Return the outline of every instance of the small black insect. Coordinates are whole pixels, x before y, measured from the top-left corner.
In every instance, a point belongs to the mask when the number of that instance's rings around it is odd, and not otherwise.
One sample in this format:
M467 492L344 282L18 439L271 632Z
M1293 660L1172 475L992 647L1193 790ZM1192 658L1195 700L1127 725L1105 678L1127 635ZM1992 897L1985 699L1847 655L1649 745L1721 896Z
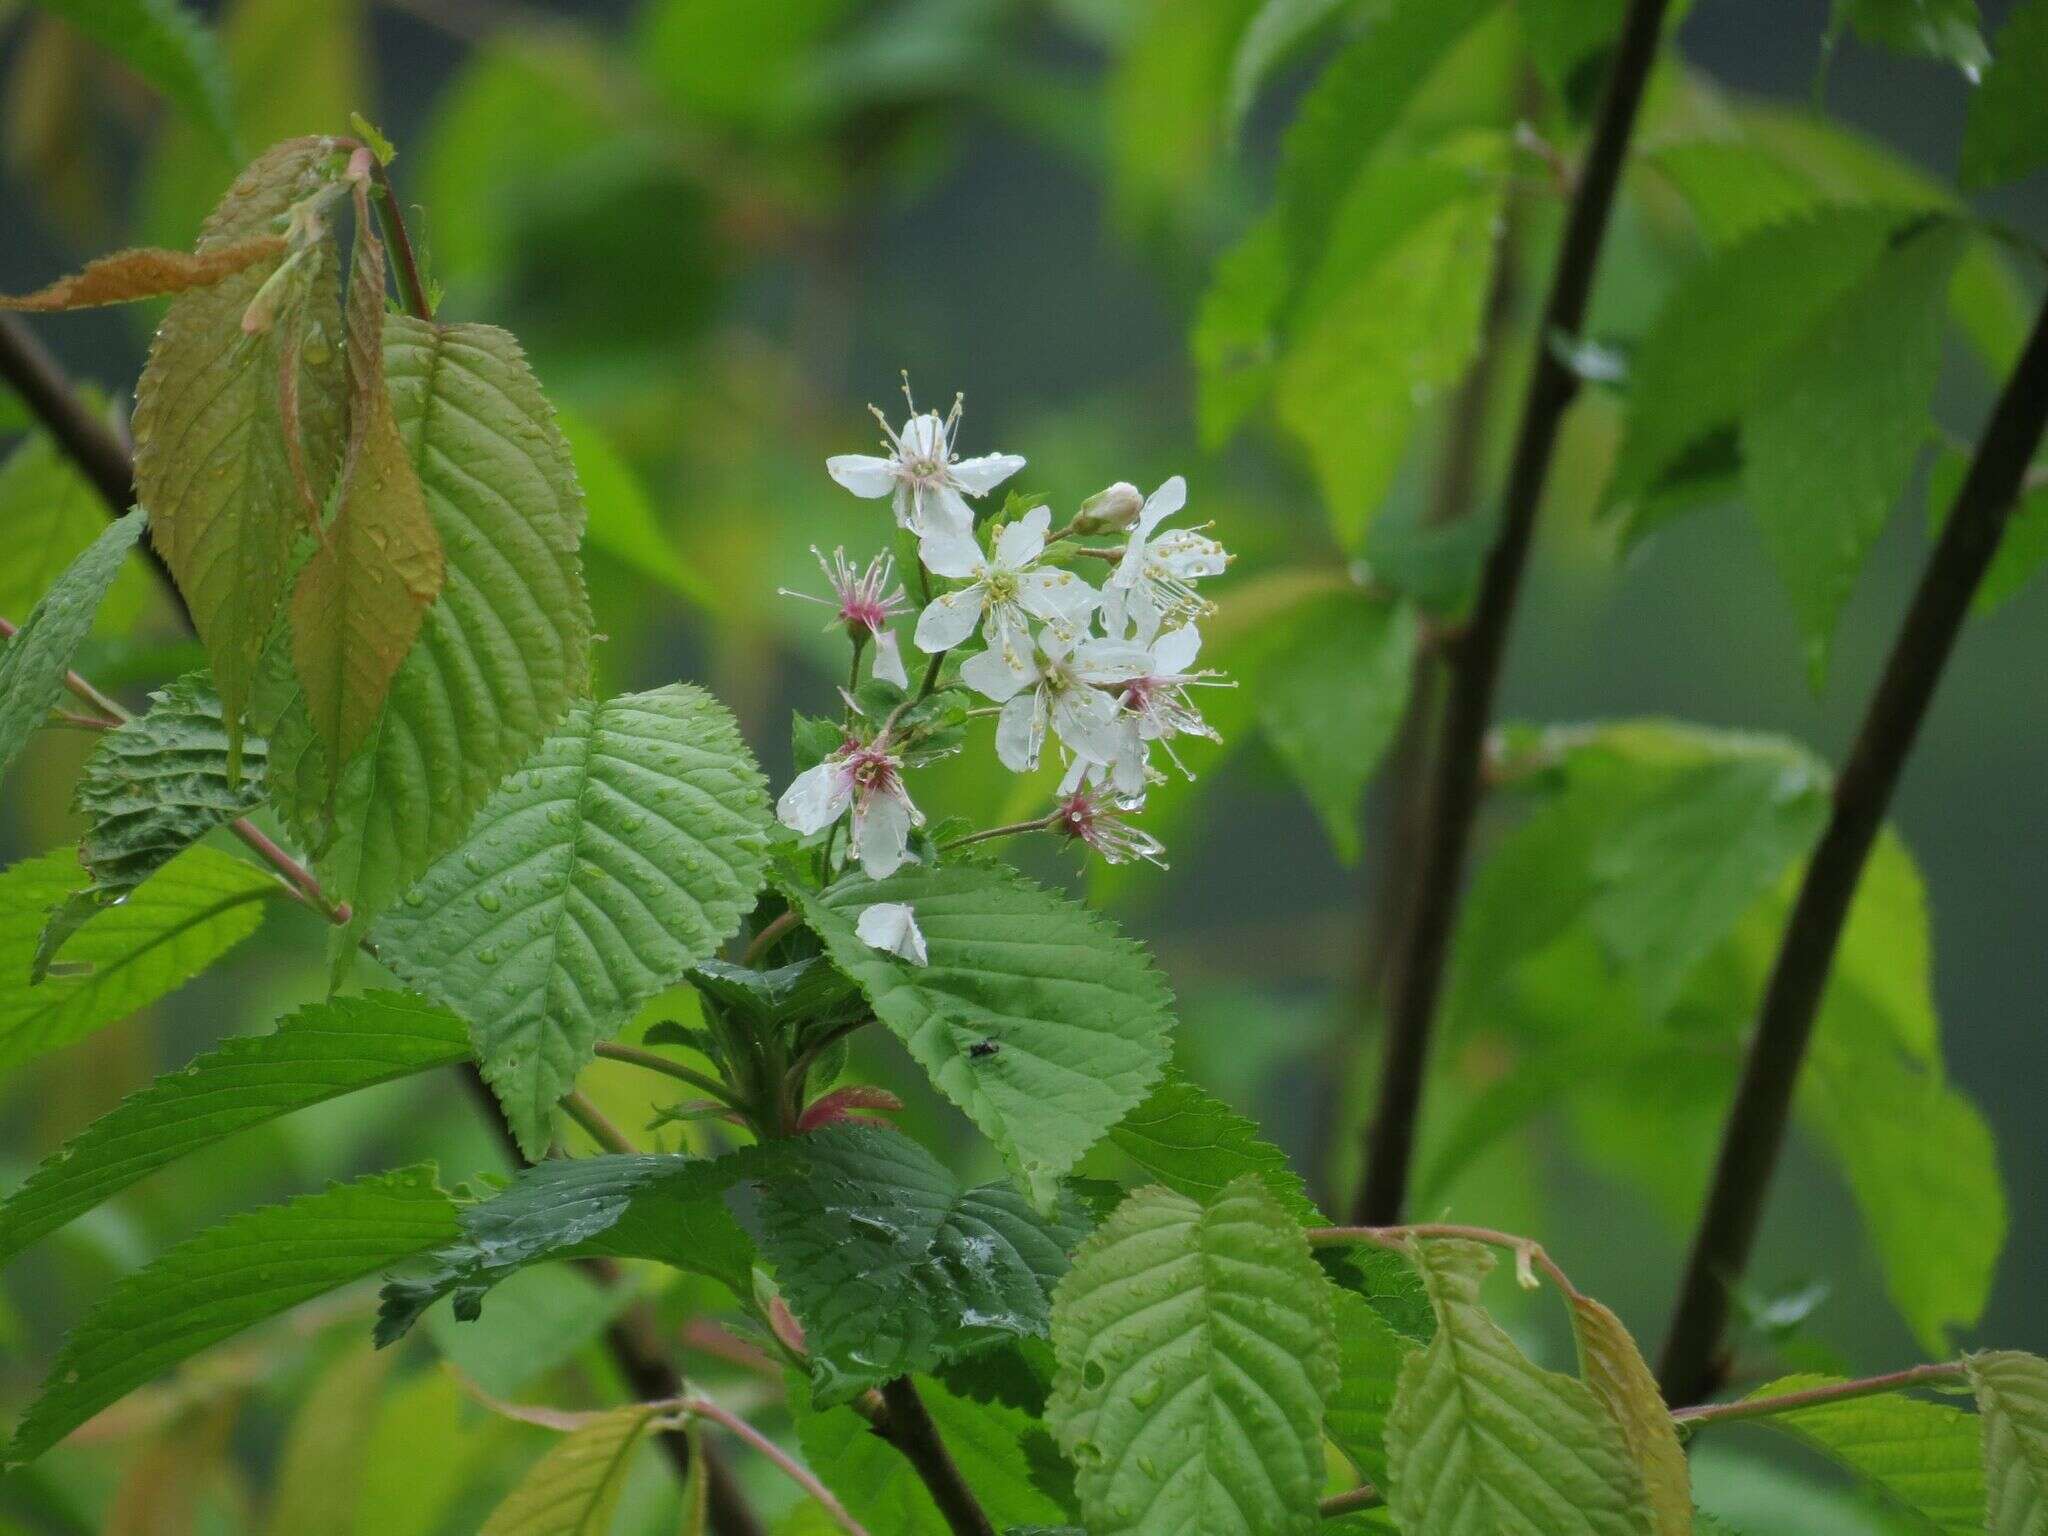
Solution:
M989 1039L983 1039L970 1046L968 1055L972 1058L980 1059L991 1057L997 1054L1001 1047L996 1041Z

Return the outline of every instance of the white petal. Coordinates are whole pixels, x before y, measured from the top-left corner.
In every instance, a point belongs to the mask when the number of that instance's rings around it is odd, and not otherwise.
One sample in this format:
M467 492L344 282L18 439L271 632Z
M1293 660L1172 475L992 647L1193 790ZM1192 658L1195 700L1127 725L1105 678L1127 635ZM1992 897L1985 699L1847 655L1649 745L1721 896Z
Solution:
M925 534L919 545L919 558L924 567L934 574L951 579L971 579L980 576L985 568L982 552L970 531L949 527L938 527Z
M909 803L890 794L876 793L868 796L856 807L854 819L854 841L856 854L865 873L872 879L881 880L894 873L908 858L907 847L909 831L912 824Z
M966 493L977 497L985 495L996 486L1022 469L1026 461L1023 457L1010 454L993 454L959 461L952 466L952 477Z
M1199 652L1200 636L1195 626L1190 624L1159 637L1153 648L1154 671L1160 675L1184 674L1190 669Z
M1051 516L1049 507L1040 506L1029 510L1019 521L1005 526L997 540L994 554L996 563L1012 571L1021 571L1037 559L1044 549Z
M856 936L871 947L896 955L914 965L924 966L929 964L926 942L916 920L913 906L906 903L876 903L863 910L856 924Z
M926 653L943 652L957 646L971 634L982 612L986 596L985 587L977 583L958 591L941 595L924 609L917 624L914 637L916 645Z
M1017 605L1034 617L1068 631L1081 628L1100 600L1100 595L1072 571L1056 568L1029 570L1018 576Z
M1005 603L991 608L984 631L990 653L998 655L1020 682L1029 682L1037 678L1036 651L1026 615L1016 604Z
M1183 509L1186 503L1187 486L1184 477L1176 475L1166 481L1147 499L1134 532L1141 538L1147 535L1161 522Z
M945 435L943 420L935 413L924 413L914 416L907 422L900 435L904 457L939 458L944 451Z
M921 536L940 533L971 539L974 521L972 510L956 491L947 484L933 489L921 489L907 525Z
M1173 530L1154 542L1150 557L1175 577L1185 580L1221 574L1227 568L1227 555L1220 542L1192 530Z
M1144 646L1127 643L1093 638L1077 647L1072 658L1073 673L1088 683L1101 684L1122 682L1148 674L1154 658Z
M858 496L872 499L887 495L898 486L895 460L865 455L840 455L827 459L828 474L839 484Z
M901 688L908 689L909 681L896 636L892 630L884 628L873 635L874 653L871 671L875 678L892 683Z
M1111 765L1113 787L1119 796L1129 800L1143 794L1146 787L1148 749L1140 734L1137 721L1126 713L1116 724L1118 747Z
M897 526L907 529L915 529L918 524L916 489L908 482L900 480L895 485L892 506Z
M1036 676L1020 677L997 650L986 650L968 657L961 667L960 675L962 682L995 702L1003 702L1011 699Z
M1105 585L1100 594L1100 610L1102 629L1111 639L1119 639L1124 637L1128 628L1128 611L1129 589L1110 583Z
M810 835L829 825L844 813L851 798L851 781L840 763L829 759L801 773L784 791L777 804L778 821L802 835Z
M1058 695L1052 705L1052 725L1068 749L1078 755L1106 764L1114 760L1118 746L1117 729L1120 707L1106 694L1088 688L1069 688Z
M1046 729L1045 690L1036 689L1009 699L998 718L995 741L998 756L1005 766L1022 774L1035 770L1041 755Z

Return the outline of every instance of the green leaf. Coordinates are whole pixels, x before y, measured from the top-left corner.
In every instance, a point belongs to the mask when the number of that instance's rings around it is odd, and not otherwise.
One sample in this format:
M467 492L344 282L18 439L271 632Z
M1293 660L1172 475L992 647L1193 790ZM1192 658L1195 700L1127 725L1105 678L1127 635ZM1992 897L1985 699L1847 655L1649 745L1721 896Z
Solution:
M1762 228L1693 267L1674 285L1632 360L1627 422L1609 491L1609 504L1628 514L1627 539L1636 539L1661 520L1640 505L1686 454L1736 422L1758 396L1762 374L1824 313L1875 266L1905 215L1886 209L1843 207Z
M601 1414L571 1431L545 1452L483 1523L479 1536L603 1536L610 1528L634 1453L643 1442L658 1411L642 1403Z
M369 1447L392 1357L374 1351L354 1328L348 1329L347 1342L300 1400L280 1452L263 1529L267 1536L352 1536Z
M1984 1530L1985 1482L1978 1426L1972 1416L1955 1407L1895 1393L1821 1404L1763 1417L1755 1421L1802 1441L1870 1483L1921 1530L1972 1536ZM1802 1375L1775 1380L1750 1394L1750 1400L1784 1395L1836 1383L1837 1377Z
M136 494L152 519L153 538L176 578L211 661L233 740L253 695L261 656L284 596L294 540L324 498L339 455L345 409L340 347L334 344L335 265L331 241L310 246L285 276L279 257L257 262L216 284L185 294L169 305L137 388L134 430ZM293 205L328 181L337 152L333 140L305 138L274 145L244 171L201 228L199 252L277 231L277 223ZM252 336L242 326L260 292L275 278L283 287L266 325Z
M1174 1192L1207 1204L1242 1175L1254 1175L1282 1207L1305 1226L1324 1220L1308 1196L1305 1185L1280 1149L1260 1139L1257 1125L1171 1068L1148 1096L1109 1131L1107 1142L1135 1162L1145 1175Z
M1787 351L1766 367L1741 432L1746 496L1806 634L1809 668L1816 686L1824 675L1829 639L1862 563L1905 485L1930 429L1929 407L1940 368L1945 315L1941 304L1967 240L1960 225L1944 223L1903 236L1869 273L1831 304Z
M1062 1175L1145 1095L1167 1063L1171 997L1145 952L1093 911L1041 889L1002 865L957 855L938 868L909 865L883 882L849 875L821 894L786 870L779 882L838 968L861 985L880 1021L901 1039L941 1092L968 1114L1024 1180L1041 1211L1053 1208ZM883 901L910 903L926 939L930 964L918 967L869 946L855 932L861 911ZM975 1054L984 1040L998 1049Z
M1267 397L1276 376L1279 345L1277 326L1294 278L1283 225L1276 214L1269 213L1216 260L1190 332L1190 353L1196 368L1198 426L1204 447L1213 451L1225 445L1249 413Z
M1181 211L1205 182L1224 140L1223 104L1237 40L1259 0L1151 0L1141 8L1131 39L1108 83L1107 101L1111 199L1116 220L1123 229L1138 234Z
M553 1159L520 1172L502 1193L460 1209L460 1236L428 1256L428 1265L420 1275L393 1280L385 1287L377 1330L378 1343L387 1345L404 1335L435 1300L452 1294L457 1319L475 1319L490 1288L531 1264L591 1256L653 1260L719 1280L742 1296L750 1295L754 1247L729 1214L721 1197L732 1184L758 1167L763 1154L751 1148L711 1161L664 1154Z
M1270 75L1344 9L1348 0L1263 0L1239 36L1231 66L1225 117L1232 135L1239 133L1259 91Z
M1040 1219L1012 1186L997 1183L966 1189L918 1143L894 1131L841 1125L799 1137L753 1181L757 1212L750 1224L803 1331L811 1361L814 1402L829 1406L904 1374L933 1371L943 1363L1022 1337L1043 1336L1050 1320L1050 1288L1067 1269L1067 1254L1089 1230L1085 1215L1071 1199L1051 1223Z
M1349 1458L1362 1477L1383 1489L1388 1486L1389 1467L1385 1439L1387 1418L1392 1409L1402 1362L1418 1348L1415 1342L1396 1330L1367 1298L1333 1285L1329 1291L1339 1348L1339 1386L1327 1400L1325 1429L1333 1443Z
M1984 1479L1987 1493L1985 1523L1988 1536L2039 1536L2048 1531L2048 1363L2033 1355L2011 1352L1989 1352L1967 1357L1964 1363L1975 1394L1982 1425Z
M15 445L0 465L0 519L9 530L9 558L0 569L0 615L19 623L71 563L106 529L104 508L96 492L47 434L36 430Z
M184 115L205 130L223 154L232 152L235 130L222 65L213 36L196 15L177 0L37 0L43 8L65 19L88 37L120 58L157 89Z
M259 926L263 902L280 891L277 880L251 863L199 846L176 858L125 901L91 918L69 938L51 975L37 986L26 985L48 911L84 888L88 877L68 848L16 864L0 874L0 1072L60 1048L155 1001L207 967Z
M926 1378L915 1386L949 1453L999 1531L1020 1526L1062 1527L1073 1518L1067 1474L1051 1437L1033 1415L1015 1407L961 1396ZM814 1407L803 1378L791 1375L789 1402L805 1463L875 1536L950 1536L951 1531L912 1464L849 1407Z
M1276 1536L1313 1530L1324 1476L1321 1429L1325 1402L1338 1391L1338 1353L1327 1286L1293 1218L1249 1174L1233 1182L1207 1207L1162 1188L1130 1196L1081 1248L1054 1295L1053 1335L1058 1369L1046 1419L1072 1463L1085 1526L1097 1536Z
M1479 1285L1494 1263L1490 1250L1460 1240L1417 1243L1412 1250L1436 1310L1439 1331L1429 1346L1405 1362L1386 1432L1391 1476L1389 1507L1399 1528L1442 1536L1489 1536L1506 1527L1551 1536L1649 1536L1652 1526L1643 1482L1619 1427L1593 1392L1573 1377L1539 1369L1526 1359L1480 1305Z
M1352 589L1313 598L1286 619L1287 641L1264 656L1259 675L1239 680L1258 695L1260 725L1270 745L1295 776L1345 863L1356 863L1360 852L1360 816L1364 793L1406 712L1418 632L1415 611L1405 604Z
M1980 19L1976 0L1835 0L1830 25L1831 33L1846 23L1863 41L1903 54L1933 59L1955 66L1974 83L1992 59L1980 31Z
M576 707L538 754L484 807L466 843L442 858L380 923L373 939L379 958L411 985L470 1019L480 1063L529 1157L541 1157L551 1136L553 1108L602 1041L618 1031L641 1003L711 956L754 904L764 865L768 808L764 783L728 712L697 688L675 685Z
M2011 11L1999 33L1988 71L1970 101L1961 156L1961 179L1966 187L1977 188L2021 177L2048 160L2048 106L2039 87L2048 70L2048 0L2022 0Z
M394 991L307 1005L266 1035L232 1038L128 1098L44 1160L0 1207L0 1262L170 1162L251 1127L354 1091L468 1059L468 1041L461 1020L433 1006Z
M4 771L63 696L66 675L79 645L90 631L96 611L146 523L143 514L135 512L113 522L77 557L36 605L0 654L0 771Z
M385 708L367 746L345 767L333 807L323 805L310 723L302 703L286 709L271 738L273 791L282 812L316 853L331 894L352 902L359 917L352 937L463 836L493 787L534 752L588 685L591 620L576 554L584 513L567 446L515 340L493 326L446 326L390 315L384 327L386 375L394 410L446 556L446 578L415 645L394 676Z
M43 1390L17 1429L7 1457L18 1463L38 1456L103 1407L212 1344L450 1239L456 1232L455 1208L436 1186L431 1165L334 1185L322 1193L240 1214L172 1248L116 1283L66 1341Z
M366 189L355 187L355 243L344 314L349 386L349 435L333 515L319 531L316 547L299 572L290 607L293 660L308 714L330 768L352 759L379 720L395 671L409 653L445 577L444 553L386 390L382 336L386 310L385 257Z
M1608 1307L1587 1295L1569 1297L1582 1377L1612 1416L1644 1481L1655 1536L1691 1536L1694 1513L1687 1460L1673 1421L1655 1379L1630 1332Z
M2028 476L2018 503L2013 507L1996 554L1973 599L1972 613L1980 617L1994 611L2031 583L2048 562L2048 472L2037 466ZM1953 508L1968 468L1967 456L1952 450L1943 450L1928 475L1929 536L1938 538Z
M74 809L87 820L78 856L93 878L85 897L100 906L126 895L202 837L256 808L264 800L266 747L262 738L244 738L240 782L228 775L229 743L220 702L205 672L196 672L151 695L151 709L103 735L84 768L73 795Z
M558 413L559 426L571 449L588 512L588 543L700 607L716 613L730 607L714 584L682 559L659 522L639 477L595 423L565 408Z

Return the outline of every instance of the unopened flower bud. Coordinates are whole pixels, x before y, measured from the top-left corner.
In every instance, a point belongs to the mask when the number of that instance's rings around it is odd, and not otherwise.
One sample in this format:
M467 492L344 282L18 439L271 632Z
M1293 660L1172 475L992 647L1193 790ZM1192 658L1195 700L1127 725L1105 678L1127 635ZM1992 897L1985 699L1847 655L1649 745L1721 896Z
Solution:
M1119 532L1130 528L1137 520L1144 506L1144 498L1135 486L1127 482L1117 482L1085 500L1073 522L1073 531L1079 534L1096 535Z

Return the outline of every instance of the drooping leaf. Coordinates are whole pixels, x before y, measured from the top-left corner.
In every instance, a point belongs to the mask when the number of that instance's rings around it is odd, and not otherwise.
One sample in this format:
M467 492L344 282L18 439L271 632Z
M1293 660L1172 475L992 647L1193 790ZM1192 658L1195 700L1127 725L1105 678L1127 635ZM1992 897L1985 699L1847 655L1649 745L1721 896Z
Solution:
M843 1124L797 1138L753 1182L757 1214L750 1223L804 1334L812 1365L813 1400L824 1407L910 1372L930 1372L945 1362L1021 1337L1042 1336L1050 1319L1050 1291L1088 1227L1085 1213L1071 1200L1052 1222L1039 1218L1011 1185L993 1184L966 1189L916 1141L892 1131Z
M305 524L300 481L322 502L339 453L344 411L340 351L330 334L336 281L330 241L309 246L286 275L278 258L263 259L171 303L137 388L134 423L138 499L151 515L154 540L178 582L213 667L232 741L237 741L256 680L260 658L283 599L294 536ZM200 256L274 232L279 219L328 180L337 151L333 140L306 138L275 145L244 170L204 224L197 248ZM243 326L259 293L274 277L283 285L265 323L252 335Z
M177 0L37 0L44 8L64 18L88 37L123 60L209 136L220 151L229 151L236 134L222 67L213 36L194 13Z
M96 258L82 270L22 296L0 295L0 311L57 312L175 295L214 284L260 262L275 263L288 249L282 236L257 234L208 245L193 253L152 248L131 249Z
M243 1213L166 1251L149 1264L123 1277L92 1309L66 1342L41 1393L18 1427L7 1457L16 1462L35 1458L99 1410L199 1350L316 1297L390 1267L456 1235L456 1209L435 1184L430 1164L333 1186L322 1193Z
M271 736L272 778L278 805L315 851L331 893L354 904L359 932L441 854L459 842L493 787L536 750L587 685L591 620L576 556L584 512L565 442L515 340L498 328L442 326L391 315L384 327L386 378L397 418L447 559L445 581L413 649L400 665L369 743L346 767L332 808L321 805L317 788L326 781L306 760L317 749L303 705L286 708Z
M1540 1369L1527 1360L1482 1307L1478 1287L1494 1262L1490 1251L1462 1240L1415 1244L1415 1258L1436 1309L1439 1330L1429 1346L1405 1361L1387 1428L1391 1483L1388 1505L1399 1528L1439 1536L1489 1536L1505 1527L1551 1536L1650 1536L1652 1527L1644 1484L1619 1427L1593 1392L1575 1378Z
M1386 1421L1392 1409L1402 1363L1418 1346L1394 1328L1364 1296L1332 1285L1330 1297L1340 1351L1338 1389L1327 1399L1325 1429L1333 1443L1348 1457L1363 1477L1381 1489L1388 1487Z
M570 1431L544 1453L485 1520L479 1536L603 1536L609 1531L633 1456L645 1439L659 1411L642 1403L606 1412Z
M1325 1403L1337 1390L1338 1359L1328 1289L1293 1218L1249 1174L1233 1182L1208 1207L1159 1188L1132 1194L1081 1248L1055 1293L1052 1330L1058 1369L1046 1419L1077 1471L1076 1486L1086 1527L1097 1536L1276 1536L1313 1530L1323 1478L1321 1431Z
M1694 1527L1691 1482L1685 1454L1660 1390L1632 1335L1612 1310L1600 1302L1582 1294L1569 1297L1583 1380L1612 1415L1643 1479L1655 1536L1689 1536Z
M294 664L309 718L323 748L323 761L335 769L353 758L379 720L394 674L420 633L426 610L441 590L445 569L441 542L393 412L384 371L385 258L366 190L355 187L356 231L344 321L350 397L349 434L334 514L321 531L318 545L299 573L290 609Z
M1757 1422L1802 1441L1872 1484L1925 1529L1955 1536L1975 1536L1984 1529L1985 1486L1983 1454L1976 1419L1958 1408L1896 1393L1814 1405L1765 1417ZM1841 1378L1807 1375L1776 1379L1749 1395L1752 1399L1774 1397L1831 1384Z
M1928 433L1930 403L1939 372L1945 319L1941 303L1964 247L1966 233L1954 224L1942 224L1903 236L1869 273L1832 303L1782 356L1766 367L1741 430L1745 494L1805 632L1810 672L1817 684L1824 672L1830 636L1862 562L1902 491Z
M594 705L578 704L535 757L484 807L468 840L438 862L376 928L378 957L412 985L470 1019L481 1065L529 1155L541 1156L550 1137L553 1107L604 1038L618 1031L636 1007L711 955L753 905L764 865L768 809L764 783L728 712L697 688L675 685Z
M0 772L7 767L64 694L66 676L77 649L90 630L97 608L144 527L144 514L135 511L109 525L55 582L0 652Z
M763 1154L751 1148L713 1160L667 1155L608 1156L552 1159L522 1171L502 1193L460 1209L460 1236L431 1254L420 1275L394 1280L385 1287L377 1330L379 1344L388 1344L405 1334L434 1300L452 1294L458 1319L475 1318L490 1287L531 1264L589 1256L649 1259L721 1280L740 1295L749 1294L754 1248L720 1198L734 1183L756 1169Z
M2033 1355L2014 1352L1987 1352L1964 1359L1981 1418L1984 1481L1986 1490L1985 1527L1989 1536L2041 1536L2048 1528L2048 1363Z
M1105 1140L1137 1164L1146 1176L1176 1193L1206 1204L1240 1176L1254 1174L1278 1203L1303 1224L1319 1223L1323 1218L1307 1195L1306 1187L1281 1150L1260 1138L1257 1125L1171 1068L1149 1095L1110 1130Z
M911 865L879 883L853 874L820 894L786 871L780 883L839 969L859 983L881 1022L901 1039L941 1092L966 1112L1024 1180L1041 1210L1053 1208L1062 1174L1144 1097L1167 1062L1170 996L1144 952L1092 911L1045 891L1001 865L957 855L938 868ZM884 901L912 904L926 940L930 964L918 967L868 945L855 932L861 911Z
M1267 657L1257 676L1239 680L1257 692L1260 725L1268 742L1293 773L1345 863L1355 863L1360 853L1360 821L1364 792L1399 727L1407 706L1418 632L1415 611L1407 605L1358 590L1312 599L1287 619L1288 641Z
M122 903L95 916L73 934L58 955L59 963L39 985L27 985L47 913L82 889L89 879L68 847L22 862L0 873L0 1072L66 1045L153 1002L210 965L260 925L263 902L279 892L278 881L252 863L200 846L173 860Z
M1992 59L1981 34L1977 0L1834 0L1830 26L1836 30L1845 24L1864 41L1903 54L1933 59L1953 65L1975 82Z
M470 1050L463 1022L445 1011L398 992L379 992L306 1006L265 1035L233 1038L135 1093L44 1160L0 1206L0 1262L166 1164L230 1136L297 1110L365 1088L467 1059Z
M1974 188L2021 177L2048 160L2048 105L2038 87L2048 69L2048 4L2041 0L2023 0L2014 6L1998 34L1988 70L1970 100L1961 156L1961 179L1966 186Z
M2048 475L2037 468L2026 479L2019 502L2012 508L1999 548L1973 599L1972 613L1981 616L1996 610L2030 584L2048 562ZM1946 450L1937 459L1928 476L1929 535L1938 538L1952 511L1967 471L1967 459L1960 453Z

